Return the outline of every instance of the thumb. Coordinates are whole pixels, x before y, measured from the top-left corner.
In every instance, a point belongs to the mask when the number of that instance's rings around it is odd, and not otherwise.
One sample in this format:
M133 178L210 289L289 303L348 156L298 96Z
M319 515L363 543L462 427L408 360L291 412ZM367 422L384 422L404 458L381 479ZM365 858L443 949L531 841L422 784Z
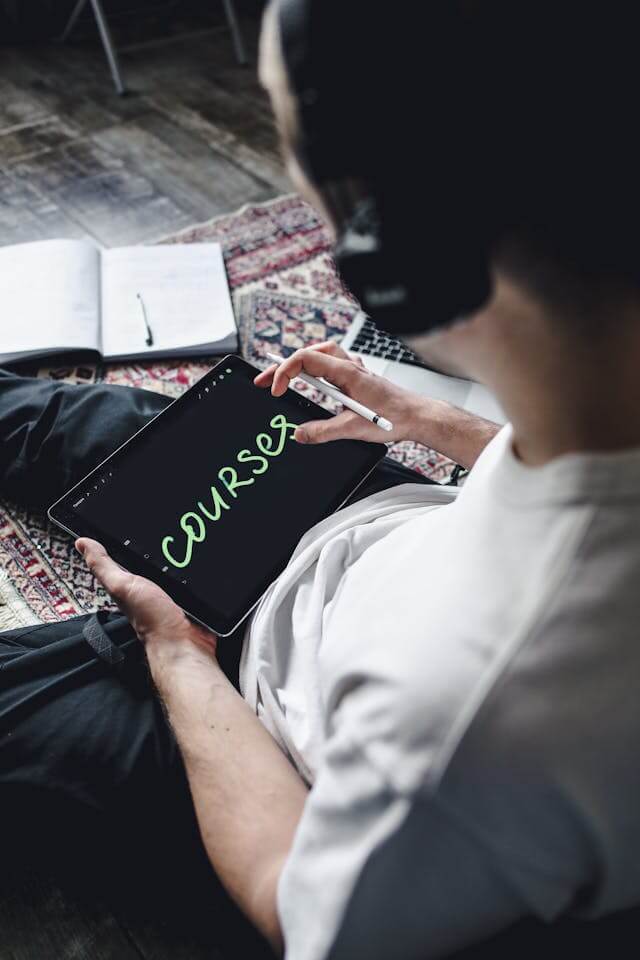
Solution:
M132 575L126 572L114 562L100 543L88 538L82 538L76 541L76 547L84 558L91 572L116 602L125 602L132 580Z
M330 419L311 421L307 422L297 427L294 433L294 439L299 443L317 444L340 439L352 438L354 434L353 429L353 414L344 411Z

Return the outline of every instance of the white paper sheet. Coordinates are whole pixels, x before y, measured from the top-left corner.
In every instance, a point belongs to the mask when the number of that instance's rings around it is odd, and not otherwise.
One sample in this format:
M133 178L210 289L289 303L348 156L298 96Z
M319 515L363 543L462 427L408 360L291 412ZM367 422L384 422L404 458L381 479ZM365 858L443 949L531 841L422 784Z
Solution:
M100 252L92 243L83 241L56 240L38 242L0 248L0 358L6 362L20 355L55 353L62 350L99 349L99 288Z
M107 250L102 252L102 354L106 358L187 352L189 348L216 343L234 335L236 329L221 249L218 244L189 244ZM153 335L153 345L146 345L147 332L140 297L144 304L147 319Z

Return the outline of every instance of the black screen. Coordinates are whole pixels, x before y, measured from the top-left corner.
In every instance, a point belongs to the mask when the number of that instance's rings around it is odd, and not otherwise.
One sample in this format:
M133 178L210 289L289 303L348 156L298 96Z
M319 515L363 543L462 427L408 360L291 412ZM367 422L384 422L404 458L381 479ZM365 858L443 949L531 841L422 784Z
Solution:
M320 445L300 445L292 438L295 424L330 414L291 391L278 400L251 382L257 370L238 358L227 357L184 396L66 497L66 509L85 522L85 529L135 555L158 582L174 581L181 597L187 592L220 613L225 623L240 619L287 562L305 530L338 507L386 451L379 445L346 440Z

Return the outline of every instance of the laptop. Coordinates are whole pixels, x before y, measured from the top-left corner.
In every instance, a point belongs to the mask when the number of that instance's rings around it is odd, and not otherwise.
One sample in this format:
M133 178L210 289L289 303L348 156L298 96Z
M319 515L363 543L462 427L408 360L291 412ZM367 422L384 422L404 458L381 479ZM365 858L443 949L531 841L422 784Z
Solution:
M443 374L431 368L401 342L378 328L365 314L359 311L341 344L345 350L360 356L368 369L409 390L437 399L449 402L472 413L499 424L506 423L506 416L492 393L477 382Z

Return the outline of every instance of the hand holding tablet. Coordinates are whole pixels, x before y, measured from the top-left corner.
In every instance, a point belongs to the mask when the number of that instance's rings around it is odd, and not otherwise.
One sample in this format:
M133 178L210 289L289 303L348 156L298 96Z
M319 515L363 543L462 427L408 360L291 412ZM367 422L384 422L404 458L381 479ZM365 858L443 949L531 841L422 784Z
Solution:
M318 446L297 443L293 438L296 427L310 419L330 419L332 414L291 390L276 398L252 383L259 371L238 357L228 356L51 507L48 516L73 535L99 540L119 565L160 585L183 610L221 635L229 634L246 615L285 566L300 538L308 529L340 506L386 453L385 445L349 440Z

